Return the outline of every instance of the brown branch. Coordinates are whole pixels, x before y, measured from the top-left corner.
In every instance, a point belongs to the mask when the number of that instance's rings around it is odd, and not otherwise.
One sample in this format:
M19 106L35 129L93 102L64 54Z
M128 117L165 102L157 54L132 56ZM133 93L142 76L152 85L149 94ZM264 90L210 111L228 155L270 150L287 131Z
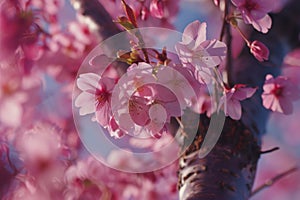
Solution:
M271 186L283 178L294 172L296 172L298 169L298 167L294 167L290 169L277 175L271 179L268 180L262 185L253 190L253 192L252 192L250 197L254 196L256 194L262 190Z
M78 10L78 12L87 17L90 17L93 21L93 22L97 24L99 28L99 32L101 36L105 39L117 34L121 32L121 31L113 21L113 20L109 14L98 0L71 0L72 4L74 8Z
M227 22L224 26L225 41L227 45L226 65L227 80L227 84L231 87L233 87L233 82L232 77L233 75L232 70L232 41L231 28L229 23ZM227 15L228 17L230 10L231 2L230 0L226 0L225 3L225 9L224 11L225 15L225 19L223 20L227 21Z
M270 153L276 151L280 149L279 147L275 147L273 148L268 150L262 151L260 151L260 154L265 154Z

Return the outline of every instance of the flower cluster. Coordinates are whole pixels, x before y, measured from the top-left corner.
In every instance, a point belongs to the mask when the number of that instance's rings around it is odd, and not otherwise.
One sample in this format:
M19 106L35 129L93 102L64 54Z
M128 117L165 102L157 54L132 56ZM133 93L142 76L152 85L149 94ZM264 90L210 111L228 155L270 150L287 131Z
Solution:
M206 40L206 23L201 23L197 20L188 25L184 31L181 42L176 44L176 50L179 57L180 63L175 65L170 63L165 65L152 63L138 62L131 65L127 70L126 74L115 79L108 77L103 74L100 76L94 73L88 73L80 74L77 80L77 87L82 91L76 99L75 106L79 107L79 115L94 114L94 118L100 125L108 130L111 135L118 138L125 135L131 135L143 137L150 135L156 138L160 138L163 133L167 132L172 118L180 118L183 114L183 110L188 107L198 113L206 113L209 117L212 113L223 110L227 116L237 120L241 118L242 112L240 101L252 96L257 89L252 88L248 88L244 85L237 85L230 89L224 84L219 71L216 67L221 63L226 54L226 44L217 40ZM223 94L218 106L213 103L209 93L209 87L218 87L218 93ZM101 64L100 60L104 61L105 56L100 55L93 58L90 62L93 66L97 60L100 66Z
M271 17L267 14L272 11L272 2L269 0L263 0L265 1L257 0L232 0L232 2L237 8L240 12L242 16L244 21L246 24L250 24L257 30L266 34L271 27L272 22Z

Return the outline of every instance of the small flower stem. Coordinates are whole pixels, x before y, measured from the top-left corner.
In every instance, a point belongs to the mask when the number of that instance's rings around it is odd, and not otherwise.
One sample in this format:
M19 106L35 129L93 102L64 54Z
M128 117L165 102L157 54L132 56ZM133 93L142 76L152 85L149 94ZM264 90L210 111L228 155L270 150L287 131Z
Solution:
M252 192L250 197L254 196L256 194L262 190L273 185L275 183L281 179L294 172L298 170L298 167L292 167L292 168L284 172L277 175L271 179L267 180L264 184L253 190L253 192Z
M187 137L188 135L184 130L184 126L182 122L179 118L180 117L175 117L176 120L179 125L181 131L184 136Z
M236 29L239 33L243 39L246 43L249 48L251 44L251 43L247 38L245 35L238 26L235 27Z
M175 118L178 123L180 127L180 128L184 129L184 126L179 118L180 117L175 117Z

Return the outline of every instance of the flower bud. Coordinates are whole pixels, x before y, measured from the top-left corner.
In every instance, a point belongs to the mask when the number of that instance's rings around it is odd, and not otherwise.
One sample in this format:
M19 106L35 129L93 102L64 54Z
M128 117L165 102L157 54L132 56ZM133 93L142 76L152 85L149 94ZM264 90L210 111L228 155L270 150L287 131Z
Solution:
M269 59L269 49L261 42L256 40L252 42L249 47L250 47L250 51L258 61L262 62Z

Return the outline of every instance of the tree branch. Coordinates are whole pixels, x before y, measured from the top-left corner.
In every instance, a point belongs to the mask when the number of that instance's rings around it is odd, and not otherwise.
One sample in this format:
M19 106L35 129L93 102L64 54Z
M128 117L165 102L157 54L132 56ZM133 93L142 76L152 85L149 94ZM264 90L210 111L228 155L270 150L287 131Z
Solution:
M90 17L93 21L93 22L97 24L99 28L99 32L101 36L105 39L117 34L121 32L121 31L113 21L113 20L109 14L98 0L72 0L72 4L74 8L78 10L81 14L87 17Z
M296 167L294 167L284 172L279 174L271 179L266 181L264 184L253 190L252 195L251 193L251 197L253 196L262 190L273 185L275 183L281 179L292 173L297 171L299 169Z

